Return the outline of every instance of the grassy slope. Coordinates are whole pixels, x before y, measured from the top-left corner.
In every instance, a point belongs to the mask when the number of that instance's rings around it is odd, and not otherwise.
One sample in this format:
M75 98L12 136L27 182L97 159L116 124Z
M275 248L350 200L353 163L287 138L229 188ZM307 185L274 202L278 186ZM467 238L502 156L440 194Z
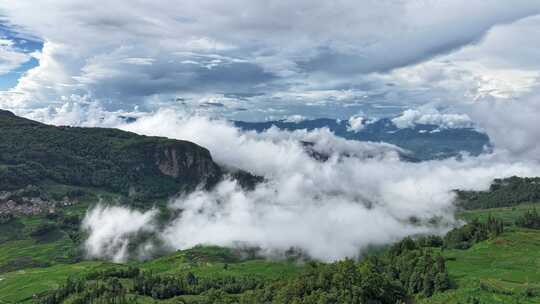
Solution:
M468 250L447 250L442 253L448 260L449 273L456 283L458 288L439 294L430 299L419 301L423 303L466 303L471 296L477 297L483 303L540 303L540 251L540 230L536 230L513 227L506 227L504 233L496 238L476 244ZM504 220L505 224L511 225L525 211L539 204L523 204L511 207L464 211L460 216L467 221L477 218L484 222L490 215ZM535 294L534 298L524 296L526 290L530 290Z
M469 297L474 296L481 300L481 303L540 303L540 249L540 231L517 228L509 228L502 235L494 239L479 243L467 250L447 250L442 254L449 259L447 264L451 278L456 282L458 288L436 295L430 299L422 301L420 303L465 303ZM525 297L524 294L527 289L534 291L536 297Z
M77 275L86 270L89 271L98 266L105 266L110 264L98 262L85 262L74 264L67 263L72 257L73 251L78 249L79 245L73 242L64 231L56 231L39 238L29 236L32 230L41 224L55 221L47 219L44 215L35 215L33 216L17 216L15 220L0 225L0 304L20 302L24 299L29 300L34 294L55 288L70 275ZM74 189L84 189L86 194L78 200L78 203L61 210L67 215L75 214L82 217L90 206L102 198L110 203L119 197L119 195L91 188L76 187L54 184L50 184L45 187L49 193L63 195L67 192Z
M84 262L75 264L60 264L45 268L35 268L20 270L8 273L0 274L0 303L26 303L31 302L32 296L51 289L57 288L61 282L64 282L66 278L72 275L79 275L94 269L98 269L101 267L105 267L109 264L101 262Z
M21 264L20 259L27 263L30 260L37 263L46 263L52 265L65 262L73 252L79 245L73 242L65 231L59 230L48 233L42 237L32 237L30 232L40 225L47 223L54 223L55 219L48 219L43 215L34 215L30 216L18 216L8 223L0 224L0 274L6 271L5 267L14 267L14 264ZM75 187L59 185L49 185L47 188L48 192L61 194L74 189L84 189L86 194L78 200L76 204L63 208L62 211L65 215L77 215L82 218L89 207L97 202L101 199L108 202L114 202L118 197L118 195L111 193L90 188Z

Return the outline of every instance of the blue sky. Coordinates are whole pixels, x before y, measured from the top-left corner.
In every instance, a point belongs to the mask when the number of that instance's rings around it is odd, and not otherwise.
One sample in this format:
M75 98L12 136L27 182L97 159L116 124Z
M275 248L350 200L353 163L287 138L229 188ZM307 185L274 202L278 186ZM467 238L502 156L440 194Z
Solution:
M18 80L22 75L25 72L39 65L39 61L34 58L31 58L17 68L7 73L0 76L0 90L5 91L10 89L16 86Z
M43 44L39 41L31 39L26 39L20 36L6 25L0 23L0 39L4 39L14 44L8 48L19 53L29 54L37 51L41 51ZM18 79L22 76L23 73L39 65L39 61L35 58L29 56L28 58L12 69L0 75L0 90L4 91L14 87L17 83Z

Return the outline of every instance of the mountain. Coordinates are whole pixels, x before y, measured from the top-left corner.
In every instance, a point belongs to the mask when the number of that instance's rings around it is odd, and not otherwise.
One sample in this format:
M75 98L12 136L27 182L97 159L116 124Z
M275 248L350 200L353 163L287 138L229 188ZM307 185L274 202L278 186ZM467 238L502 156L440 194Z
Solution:
M327 128L339 136L348 139L362 141L384 142L396 145L411 152L410 159L423 160L440 159L459 156L462 151L475 155L482 153L485 149L490 147L489 136L472 128L441 128L437 125L427 124L417 124L409 128L398 128L389 117L364 124L363 128L357 131L349 129L348 121L321 118L321 119L304 120L299 122L289 122L284 120L261 122L254 122L234 121L235 125L244 130L252 130L260 132L275 126L281 129L292 130Z
M200 185L210 187L220 179L223 173L221 169L213 160L208 150L191 142L164 138L143 136L115 129L97 128L62 127L51 126L16 116L11 112L0 110L0 191L13 191L27 187L56 184L98 188L132 197L147 198L167 197L183 190L193 189Z

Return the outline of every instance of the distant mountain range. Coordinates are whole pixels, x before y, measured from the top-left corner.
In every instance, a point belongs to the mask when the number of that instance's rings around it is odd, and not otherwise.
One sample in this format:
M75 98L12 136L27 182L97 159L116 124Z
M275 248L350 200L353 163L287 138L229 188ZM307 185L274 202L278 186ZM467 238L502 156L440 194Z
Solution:
M260 122L233 121L235 125L244 130L252 130L261 132L274 126L286 130L298 130L305 129L310 130L326 127L336 135L351 140L381 142L393 144L411 152L407 160L418 161L440 159L459 156L464 152L476 156L491 147L488 135L471 128L442 128L438 125L426 124L416 124L412 127L406 128L398 128L389 117L366 123L358 130L351 130L347 120L338 120L322 118L292 122L283 120Z

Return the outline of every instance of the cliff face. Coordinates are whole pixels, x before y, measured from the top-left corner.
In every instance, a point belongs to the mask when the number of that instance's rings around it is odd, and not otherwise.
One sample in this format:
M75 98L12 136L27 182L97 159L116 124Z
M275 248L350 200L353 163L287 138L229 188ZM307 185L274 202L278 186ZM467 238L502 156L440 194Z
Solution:
M48 182L70 185L96 187L144 198L169 196L180 191L191 190L198 186L210 187L220 179L222 174L220 167L214 163L208 150L190 142L157 137L149 137L114 129L94 128L54 127L19 117L10 112L0 110L0 191L5 190L9 191Z
M218 180L222 173L220 168L214 163L208 150L204 148L198 147L194 149L194 147L186 146L184 142L172 142L164 146L160 145L156 146L155 163L161 174L165 175L180 181L200 180L199 184L204 185L212 185Z

